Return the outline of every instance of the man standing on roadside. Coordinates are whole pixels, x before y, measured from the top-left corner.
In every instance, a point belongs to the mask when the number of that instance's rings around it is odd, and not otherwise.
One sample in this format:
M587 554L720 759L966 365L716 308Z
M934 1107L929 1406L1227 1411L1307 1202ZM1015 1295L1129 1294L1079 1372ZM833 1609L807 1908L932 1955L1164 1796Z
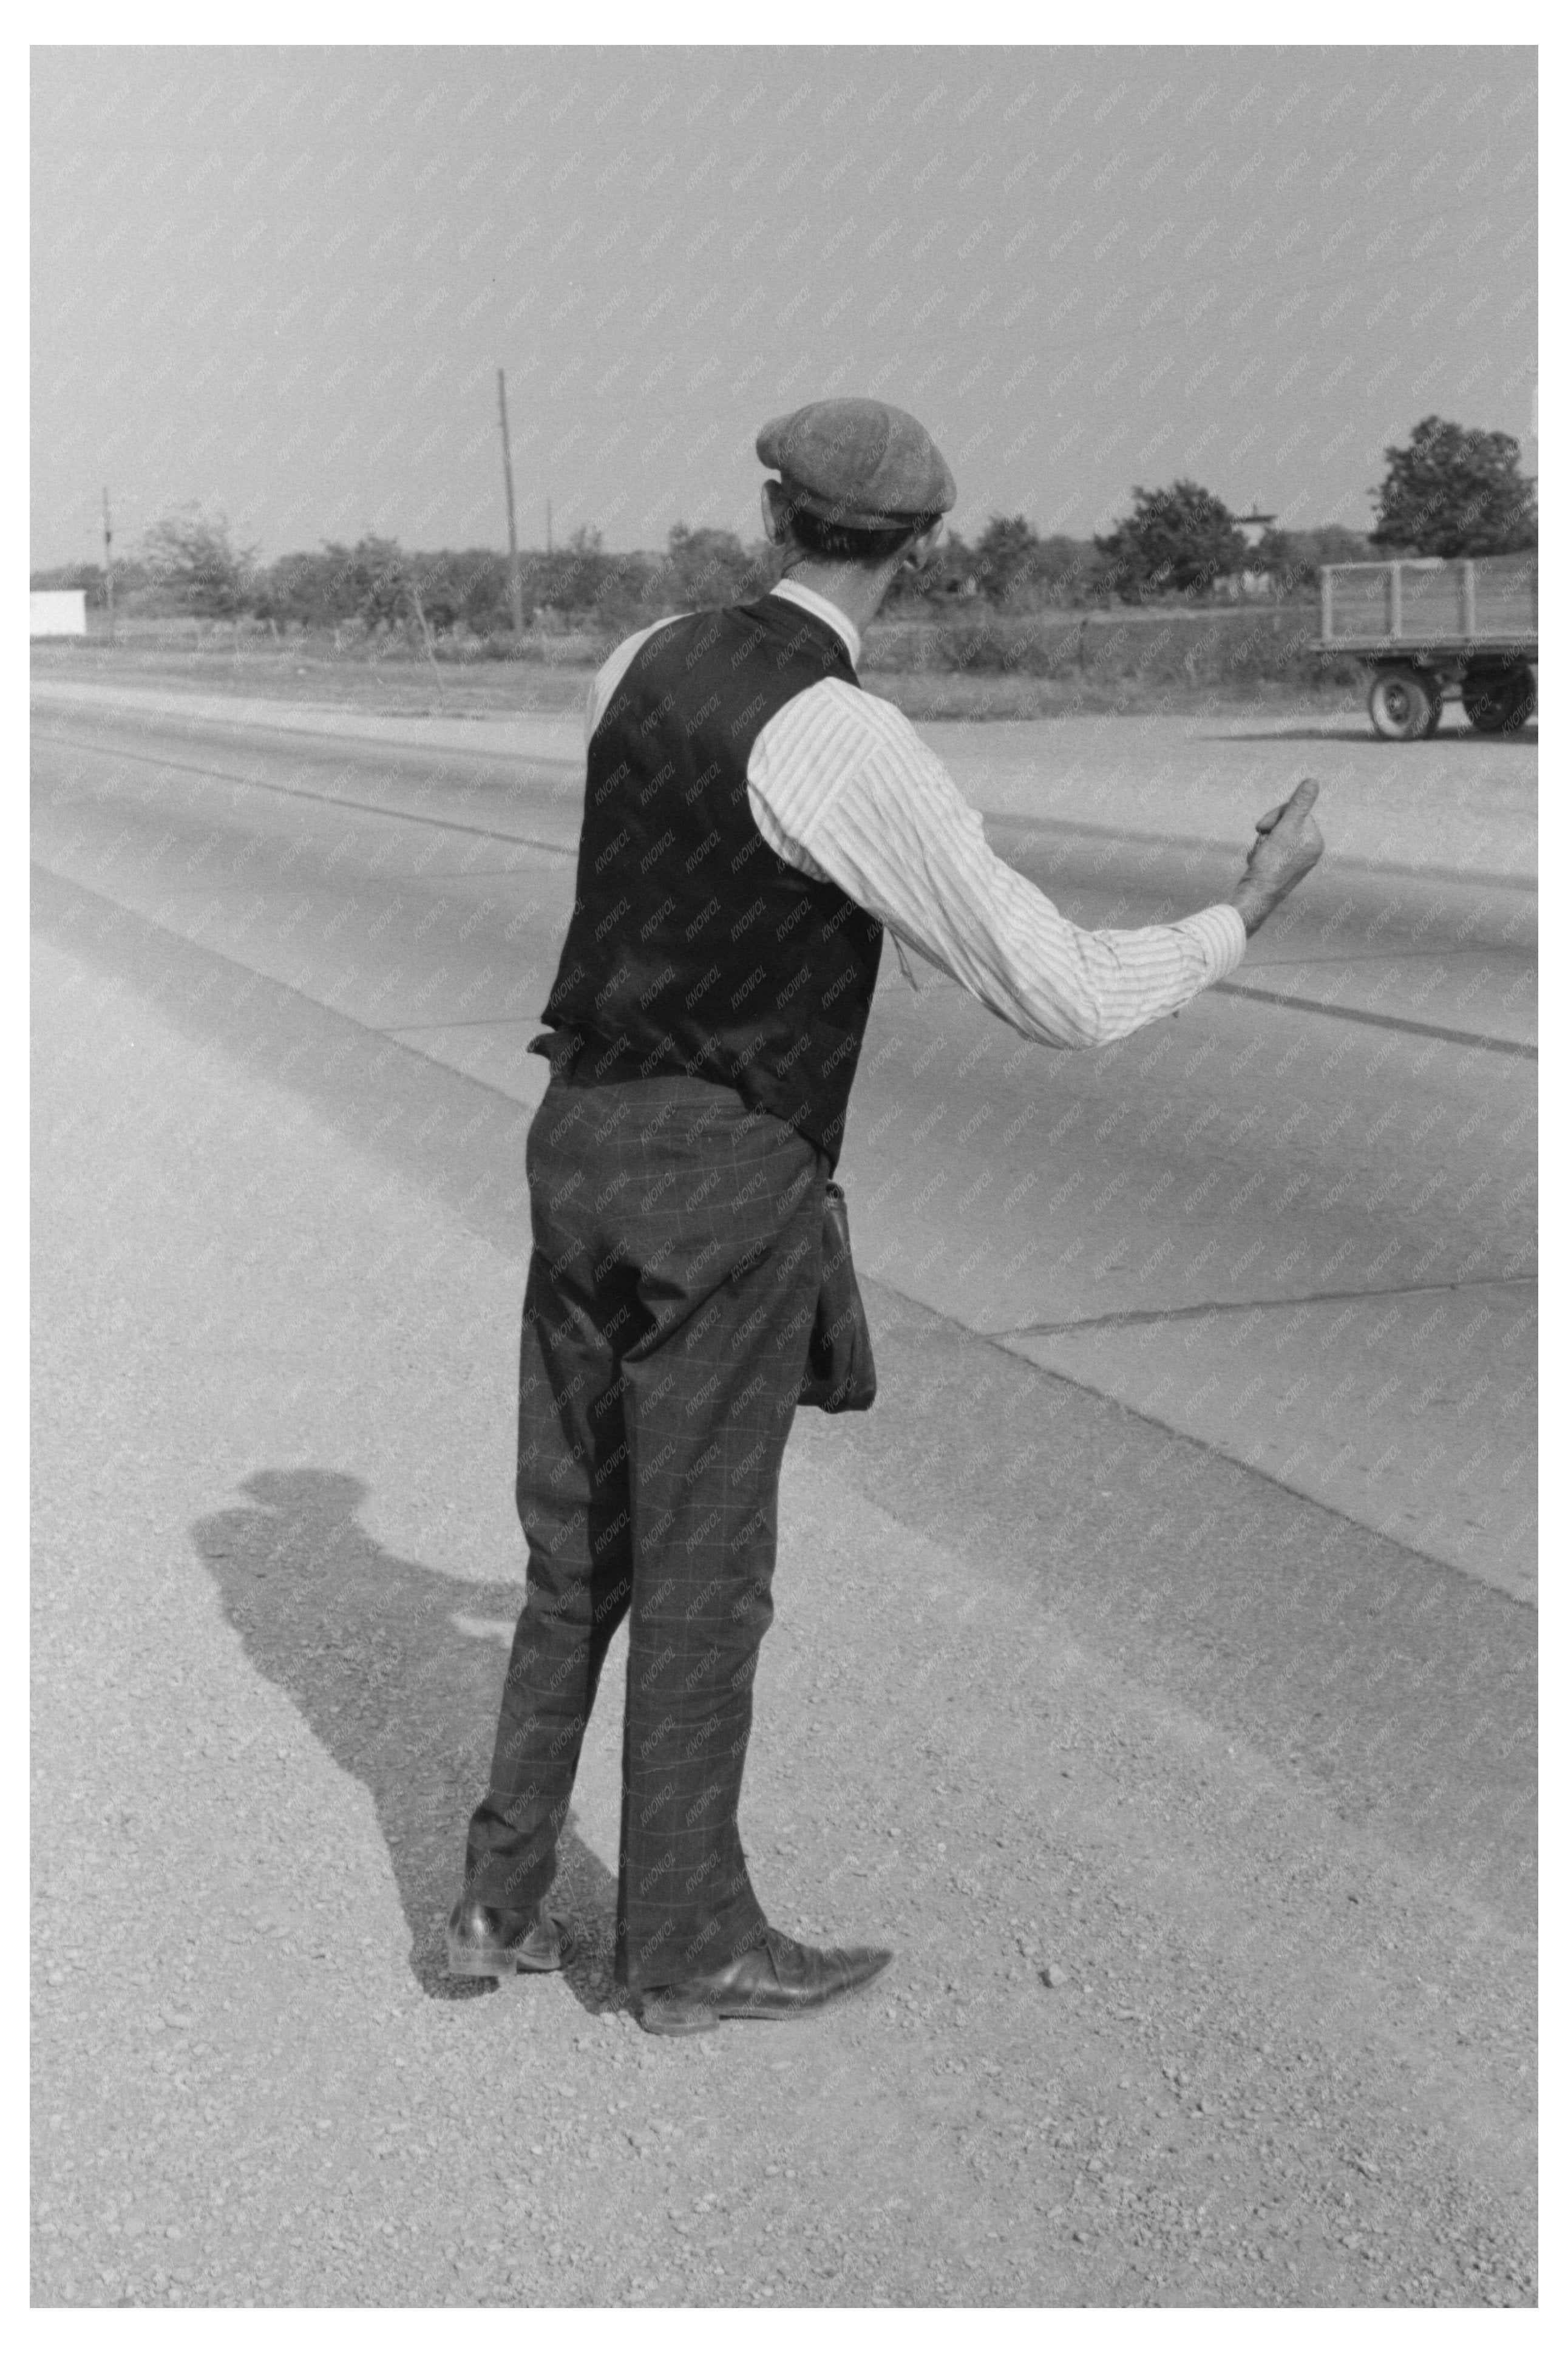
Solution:
M561 1931L542 1907L603 1660L629 1609L616 1968L650 2032L696 2032L727 2019L800 2016L865 1985L891 1957L879 1949L813 1950L768 1924L748 1877L737 1821L758 1648L771 1620L779 1471L805 1363L820 1276L824 1188L837 1160L887 926L1026 1036L1056 1048L1103 1045L1181 1006L1238 965L1247 939L1321 856L1310 781L1268 816L1231 898L1170 926L1085 933L988 849L979 818L899 711L858 688L860 638L902 565L926 560L957 493L946 463L914 417L874 400L814 403L763 428L764 527L786 560L779 586L750 605L664 620L617 648L590 690L585 801L574 914L544 1017L552 1078L527 1139L533 1244L523 1313L517 1503L529 1546L528 1588L507 1675L489 1790L470 1821L464 1894L447 1926L450 1968L473 1978L560 1967Z

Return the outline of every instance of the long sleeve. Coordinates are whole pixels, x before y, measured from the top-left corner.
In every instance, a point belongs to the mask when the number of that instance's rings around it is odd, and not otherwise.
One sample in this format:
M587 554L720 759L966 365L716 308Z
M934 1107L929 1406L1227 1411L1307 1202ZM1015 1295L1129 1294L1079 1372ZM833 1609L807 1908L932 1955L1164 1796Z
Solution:
M942 765L894 706L838 681L826 681L795 698L763 731L747 770L751 806L765 839L788 861L828 880L1026 1037L1057 1048L1103 1046L1179 1008L1237 967L1246 946L1246 930L1235 908L1218 903L1174 924L1088 932L1066 920L1043 892L990 850L980 821Z

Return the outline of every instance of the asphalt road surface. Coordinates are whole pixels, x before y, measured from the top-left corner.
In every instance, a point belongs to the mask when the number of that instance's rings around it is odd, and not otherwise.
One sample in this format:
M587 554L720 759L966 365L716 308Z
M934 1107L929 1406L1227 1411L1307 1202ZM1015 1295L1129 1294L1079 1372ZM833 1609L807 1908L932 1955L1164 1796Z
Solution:
M525 1054L565 923L574 842L572 766L55 706L35 722L38 1921L37 2297L45 2302L1521 2303L1531 2301L1532 895L1518 883L1325 866L1226 987L1104 1056L1054 1056L1018 1039L922 965L916 994L887 957L843 1162L884 1392L864 1422L801 1417L786 1472L777 1625L764 1648L745 1825L761 1892L783 1926L898 1945L886 1989L819 2030L655 2046L616 2017L604 1943L618 1736L608 1707L592 1734L562 1883L577 1936L569 1979L463 2000L440 1973L438 1933L489 1734L521 1567L509 1506L510 1372L527 1229L521 1146L544 1065ZM1219 851L1012 812L991 835L1079 921L1133 923L1201 904L1229 879Z

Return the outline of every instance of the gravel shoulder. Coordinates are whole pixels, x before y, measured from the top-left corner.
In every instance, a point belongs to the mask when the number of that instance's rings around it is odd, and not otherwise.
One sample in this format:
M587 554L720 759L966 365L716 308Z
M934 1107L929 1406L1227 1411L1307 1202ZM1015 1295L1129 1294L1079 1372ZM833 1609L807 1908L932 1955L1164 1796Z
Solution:
M782 1926L894 1943L896 1964L864 2002L803 2030L735 2027L688 2044L646 2039L615 2005L607 1968L618 1728L613 1654L558 1887L575 1937L567 1976L479 1994L444 1978L437 1936L488 1746L521 1567L510 1493L514 1334L522 1271L521 1108L76 889L41 892L35 953L34 2302L44 2305L1519 2306L1534 2301L1528 1617L1497 1596L1401 1580L1404 1555L1121 1409L873 1293L883 1397L859 1430L802 1416L785 1473L776 1623L763 1649L744 1824L760 1892ZM1401 1736L1423 1693L1445 1736ZM1338 1582L1342 1642L1321 1655Z

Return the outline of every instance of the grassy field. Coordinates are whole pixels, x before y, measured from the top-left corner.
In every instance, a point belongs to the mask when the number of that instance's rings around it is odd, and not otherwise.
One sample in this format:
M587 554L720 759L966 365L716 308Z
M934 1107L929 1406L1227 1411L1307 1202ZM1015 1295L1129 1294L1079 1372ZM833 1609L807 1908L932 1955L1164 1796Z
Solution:
M922 624L879 625L869 635L861 669L868 686L916 719L1016 720L1108 712L1178 713L1215 707L1326 710L1358 706L1362 695L1352 664L1323 665L1302 649L1300 619L1277 630L1248 614L1110 617L1045 616L938 630ZM111 647L102 636L34 644L34 673L132 680L200 691L340 705L394 713L471 714L576 710L604 649L585 635L542 639L519 659L429 659L398 640L335 649L329 637L277 640L258 632L208 623L199 634L188 622L135 624Z

